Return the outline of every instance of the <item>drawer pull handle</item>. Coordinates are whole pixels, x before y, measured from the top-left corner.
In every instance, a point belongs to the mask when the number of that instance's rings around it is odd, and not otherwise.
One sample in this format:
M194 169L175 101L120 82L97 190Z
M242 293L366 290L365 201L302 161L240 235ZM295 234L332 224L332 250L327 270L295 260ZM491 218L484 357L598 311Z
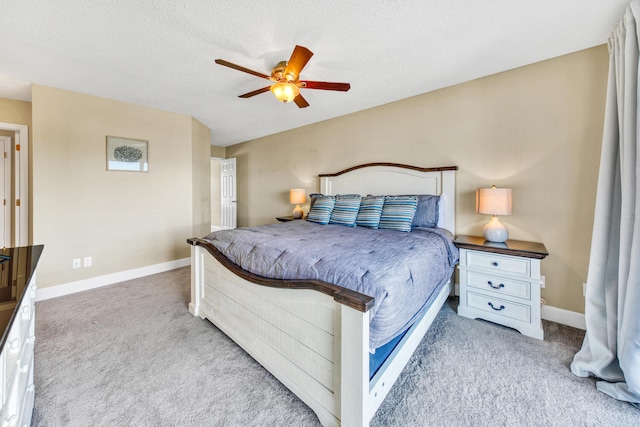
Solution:
M505 285L501 283L499 286L497 286L493 285L492 281L489 281L487 282L489 286L490 286L494 289L499 289L504 288Z
M497 261L493 261L492 264L495 268L496 267L499 265Z
M497 309L490 301L488 304L493 310L500 311L504 309L505 309L505 306L504 305L500 305L499 309L498 307Z

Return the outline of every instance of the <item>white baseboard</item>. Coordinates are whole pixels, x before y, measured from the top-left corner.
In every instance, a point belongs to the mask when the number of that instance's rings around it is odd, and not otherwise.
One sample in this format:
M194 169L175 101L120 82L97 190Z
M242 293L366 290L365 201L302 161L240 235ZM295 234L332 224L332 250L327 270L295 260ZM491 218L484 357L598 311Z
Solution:
M82 280L54 286L45 288L38 288L36 292L36 301L40 301L84 291L146 276L176 269L190 265L191 260L190 257L158 264L124 271ZM563 309L547 305L543 305L541 309L541 315L542 319L585 330L586 326L584 314ZM455 295L459 295L459 284L455 284Z
M552 321L561 324L584 330L586 330L585 315L581 313L571 311L544 304L541 308L541 318L545 320ZM455 283L455 295L459 297L459 284Z
M584 330L586 330L585 314L571 311L547 305L543 305L541 308L541 315L542 319Z
M40 301L84 291L146 276L172 270L182 267L189 266L191 262L191 257L167 262L105 275L54 286L43 288L38 288L36 292L36 301Z
M217 226L211 225L211 232L214 232L219 230L223 230L224 228L220 226Z

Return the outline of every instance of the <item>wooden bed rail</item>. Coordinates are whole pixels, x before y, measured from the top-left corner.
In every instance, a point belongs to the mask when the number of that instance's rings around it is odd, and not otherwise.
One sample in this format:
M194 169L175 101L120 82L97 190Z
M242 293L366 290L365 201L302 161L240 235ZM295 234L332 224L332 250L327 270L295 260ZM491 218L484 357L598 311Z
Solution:
M377 162L373 163L370 163L354 166L338 172L318 175L320 178L325 177L335 177L356 170L371 167L383 166L388 167L394 167L402 169L407 169L422 172L456 171L458 170L458 166L434 167L421 167L410 165L397 163L381 162Z
M317 280L301 280L295 279L285 280L266 278L255 274L241 268L232 262L208 241L200 238L189 238L186 242L193 246L199 246L205 249L219 262L236 275L246 280L259 285L276 288L291 289L305 289L318 291L330 296L337 302L362 312L366 312L374 306L375 299L367 295L363 294L329 283Z

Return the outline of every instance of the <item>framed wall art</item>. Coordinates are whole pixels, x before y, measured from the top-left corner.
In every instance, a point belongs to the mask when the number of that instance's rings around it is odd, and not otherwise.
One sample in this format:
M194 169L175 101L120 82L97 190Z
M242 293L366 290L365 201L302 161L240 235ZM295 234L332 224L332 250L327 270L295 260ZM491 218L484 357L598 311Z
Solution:
M106 136L106 150L107 170L112 171L125 171L148 172L148 141L144 140L135 139L112 136Z

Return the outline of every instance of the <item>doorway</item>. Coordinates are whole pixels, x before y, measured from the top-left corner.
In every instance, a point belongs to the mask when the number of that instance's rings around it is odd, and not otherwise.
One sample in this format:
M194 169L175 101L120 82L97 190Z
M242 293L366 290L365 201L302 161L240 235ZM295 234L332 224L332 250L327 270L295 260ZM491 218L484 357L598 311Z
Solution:
M10 132L4 131L0 131L0 247L4 248L12 245L11 233L12 227L11 202L13 200L11 192L12 185L12 157L13 137L4 134Z
M221 192L221 162L225 159L213 157L211 159L211 232L223 229L222 228L222 221Z
M0 130L8 131L11 139L11 145L9 150L13 158L9 182L11 198L7 198L7 206L9 211L10 227L4 246L25 246L29 244L29 172L29 137L28 126L9 123L0 123ZM7 185L6 178L3 185ZM7 136L7 132L2 133Z
M211 232L224 229L236 228L237 224L236 169L236 159L211 158Z

